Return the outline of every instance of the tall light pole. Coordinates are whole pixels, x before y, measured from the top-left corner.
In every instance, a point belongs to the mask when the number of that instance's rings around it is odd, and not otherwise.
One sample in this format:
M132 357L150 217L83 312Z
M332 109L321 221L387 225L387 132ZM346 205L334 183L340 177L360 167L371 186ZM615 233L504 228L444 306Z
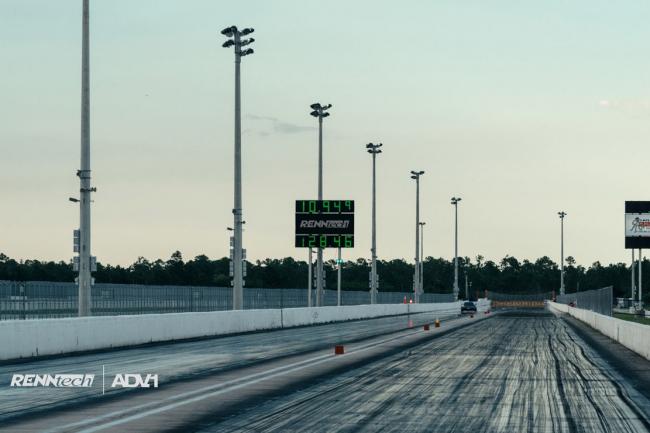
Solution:
M246 28L240 31L235 25L222 30L221 34L229 38L222 46L225 48L234 47L235 59L235 120L234 143L234 207L232 211L234 218L234 234L232 243L233 281L233 310L243 309L243 296L244 274L243 263L245 258L243 249L242 222L243 215L242 208L242 185L241 162L241 100L240 69L241 57L254 53L252 48L244 49L242 48L254 42L254 38L242 39L243 36L253 33L253 28Z
M378 284L378 279L376 263L377 258L376 241L376 156L383 152L380 148L384 145L381 143L375 144L369 142L366 146L368 153L372 155L372 227L371 262L370 285L371 304L377 304Z
M468 279L468 275L467 270L464 271L465 279L465 300L469 300L469 294Z
M419 217L419 184L420 176L424 174L424 171L411 171L411 178L416 181L416 222L415 229L416 227L415 238L415 256L414 279L413 289L414 291L415 302L419 304L419 300L421 292L419 265L420 260L419 235L420 224Z
M420 263L419 270L420 274L419 278L419 282L421 289L421 293L424 293L423 290L424 281L423 276L423 267L425 259L424 252L424 244L423 237L424 227L426 223L425 222L421 222L419 223L420 227Z
M455 243L454 266L454 284L453 286L454 300L458 300L459 293L458 274L458 237L458 203L463 199L459 197L451 197L451 203L455 209Z
M78 316L87 316L91 314L91 299L92 273L94 266L94 259L91 255L91 193L97 191L91 185L90 148L90 119L89 115L90 105L89 78L89 0L83 0L82 25L82 74L81 97L81 149L80 168L77 172L80 182L80 196L78 200L80 208L79 240L75 239L75 243L78 243L79 256L78 263Z
M564 274L564 237L563 222L565 217L567 213L563 211L558 212L561 223L561 276L560 295L565 295Z
M310 106L312 110L310 114L314 117L318 118L319 124L318 165L318 200L323 200L323 119L331 115L326 111L333 106L332 104L322 105L319 103L315 103ZM323 298L323 249L319 246L317 250L316 289L316 306L321 306Z

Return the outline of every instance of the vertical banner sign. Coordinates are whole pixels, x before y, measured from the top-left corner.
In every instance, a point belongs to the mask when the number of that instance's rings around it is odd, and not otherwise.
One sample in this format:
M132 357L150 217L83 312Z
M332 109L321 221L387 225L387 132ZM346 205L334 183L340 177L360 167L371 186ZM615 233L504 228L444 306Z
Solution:
M354 200L296 200L295 209L295 247L302 248L354 248Z
M646 249L650 249L650 201L625 201L625 249L635 249L639 248Z

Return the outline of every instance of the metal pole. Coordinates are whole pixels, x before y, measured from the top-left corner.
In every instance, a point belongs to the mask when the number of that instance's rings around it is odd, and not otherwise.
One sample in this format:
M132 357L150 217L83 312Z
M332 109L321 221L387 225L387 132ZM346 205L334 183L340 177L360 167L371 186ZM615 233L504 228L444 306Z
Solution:
M91 185L90 150L90 122L89 113L90 105L89 82L89 0L83 0L82 37L82 84L81 107L81 167L77 174L80 179L80 240L78 284L79 289L78 300L78 316L87 316L91 314L91 211L90 207L92 190Z
M422 294L423 292L423 270L424 260L423 237L424 227L425 223L421 221L420 226L420 270L419 268L420 274L419 280L421 291Z
M241 53L239 49L235 49L235 134L234 177L234 236L233 291L233 310L239 310L243 308L243 257L242 218L242 184L241 161L241 94L240 75ZM234 35L235 46L239 46L241 41L238 30Z
M643 308L643 289L641 277L641 265L643 262L643 251L640 247L639 250L639 309L642 310Z
M458 300L459 289L458 280L458 201L455 201L454 205L455 209L455 247L454 270L454 285L453 289L454 293L454 300Z
M635 277L635 264L636 266L635 259L635 254L634 249L631 250L632 254L631 277L631 296L632 302L633 302L636 296Z
M469 299L468 292L469 294L468 287L468 278L467 271L465 271L465 289L466 295L465 299L468 300L470 300Z
M372 228L371 265L371 304L377 304L377 274L376 261L377 257L376 242L376 153L373 151L372 156Z
M560 216L560 295L564 295L565 292L564 287L564 216Z
M323 200L323 152L322 139L323 117L319 115L319 138L318 161L318 200ZM317 252L317 270L316 293L316 306L321 306L323 291L323 252L322 248L318 247Z
M341 306L341 249L339 246L338 250L337 271L337 306Z
M310 246L308 257L309 255L308 272L308 287L307 302L307 306L310 307L312 306L312 262L313 264L312 257L312 249Z
M420 289L419 278L419 175L416 179L416 229L415 262L414 285L414 290L415 302L419 304L419 293Z

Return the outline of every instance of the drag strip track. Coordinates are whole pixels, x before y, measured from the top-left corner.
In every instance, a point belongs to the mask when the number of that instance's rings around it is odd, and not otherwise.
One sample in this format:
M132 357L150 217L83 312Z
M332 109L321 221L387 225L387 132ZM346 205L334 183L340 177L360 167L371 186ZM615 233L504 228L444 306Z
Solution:
M334 431L357 432L649 432L650 402L619 375L561 319L547 314L500 315L477 326L464 328L401 353L275 398L263 404L241 410L226 418L206 420L188 431L215 432L329 432Z
M173 384L149 393L134 393L125 398L113 401L100 402L85 410L79 410L74 407L19 422L13 421L4 429L0 427L0 431L58 432L137 431L187 431L207 416L219 413L225 416L232 412L230 408L277 390L283 390L328 374L334 374L401 351L454 329L482 322L481 318L464 318L447 323L445 327L429 331L416 328L373 339L366 342L352 345L344 356L334 356L331 349L323 352L306 354L265 364Z
M179 342L105 352L0 364L0 421L21 417L31 418L38 413L63 409L72 406L81 408L110 398L121 398L123 393L132 391L106 389L106 395L102 395L101 381L96 381L94 388L78 389L53 389L49 388L17 389L8 387L12 373L91 373L100 377L103 365L110 381L114 373L159 373L161 386L180 381L263 363L293 355L321 350L338 343L360 341L431 322L436 317L449 318L451 313L424 313L406 316L398 316L254 333L187 342Z

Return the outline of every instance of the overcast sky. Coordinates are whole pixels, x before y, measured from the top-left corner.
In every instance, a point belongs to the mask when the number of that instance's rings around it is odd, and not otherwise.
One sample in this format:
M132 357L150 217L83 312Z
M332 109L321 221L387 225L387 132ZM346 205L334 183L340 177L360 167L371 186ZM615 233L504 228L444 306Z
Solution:
M305 260L307 251L293 248L293 201L317 196L317 123L309 114L311 102L332 103L331 116L325 120L325 198L356 200L356 248L344 252L344 258L369 257L371 160L364 147L367 142L384 142L378 162L378 255L384 258L414 258L415 188L409 170L426 170L420 184L426 256L453 256L453 209L448 199L459 195L460 255L498 260L507 254L533 259L546 254L559 261L559 210L565 210L566 253L581 263L627 261L630 255L623 247L625 199L650 199L647 180L650 175L650 5L649 1L559 0L315 1L91 0L91 134L93 183L98 189L93 206L93 253L102 263L129 264L139 256L165 258L178 249L188 258L202 253L214 258L227 255L233 195L233 52L220 47L225 38L218 31L231 24L255 27L254 55L242 59L244 219L244 243L250 259L291 256ZM78 206L66 200L78 193L80 106L81 0L0 0L0 251L18 259L69 260L72 256L72 230L78 226Z

